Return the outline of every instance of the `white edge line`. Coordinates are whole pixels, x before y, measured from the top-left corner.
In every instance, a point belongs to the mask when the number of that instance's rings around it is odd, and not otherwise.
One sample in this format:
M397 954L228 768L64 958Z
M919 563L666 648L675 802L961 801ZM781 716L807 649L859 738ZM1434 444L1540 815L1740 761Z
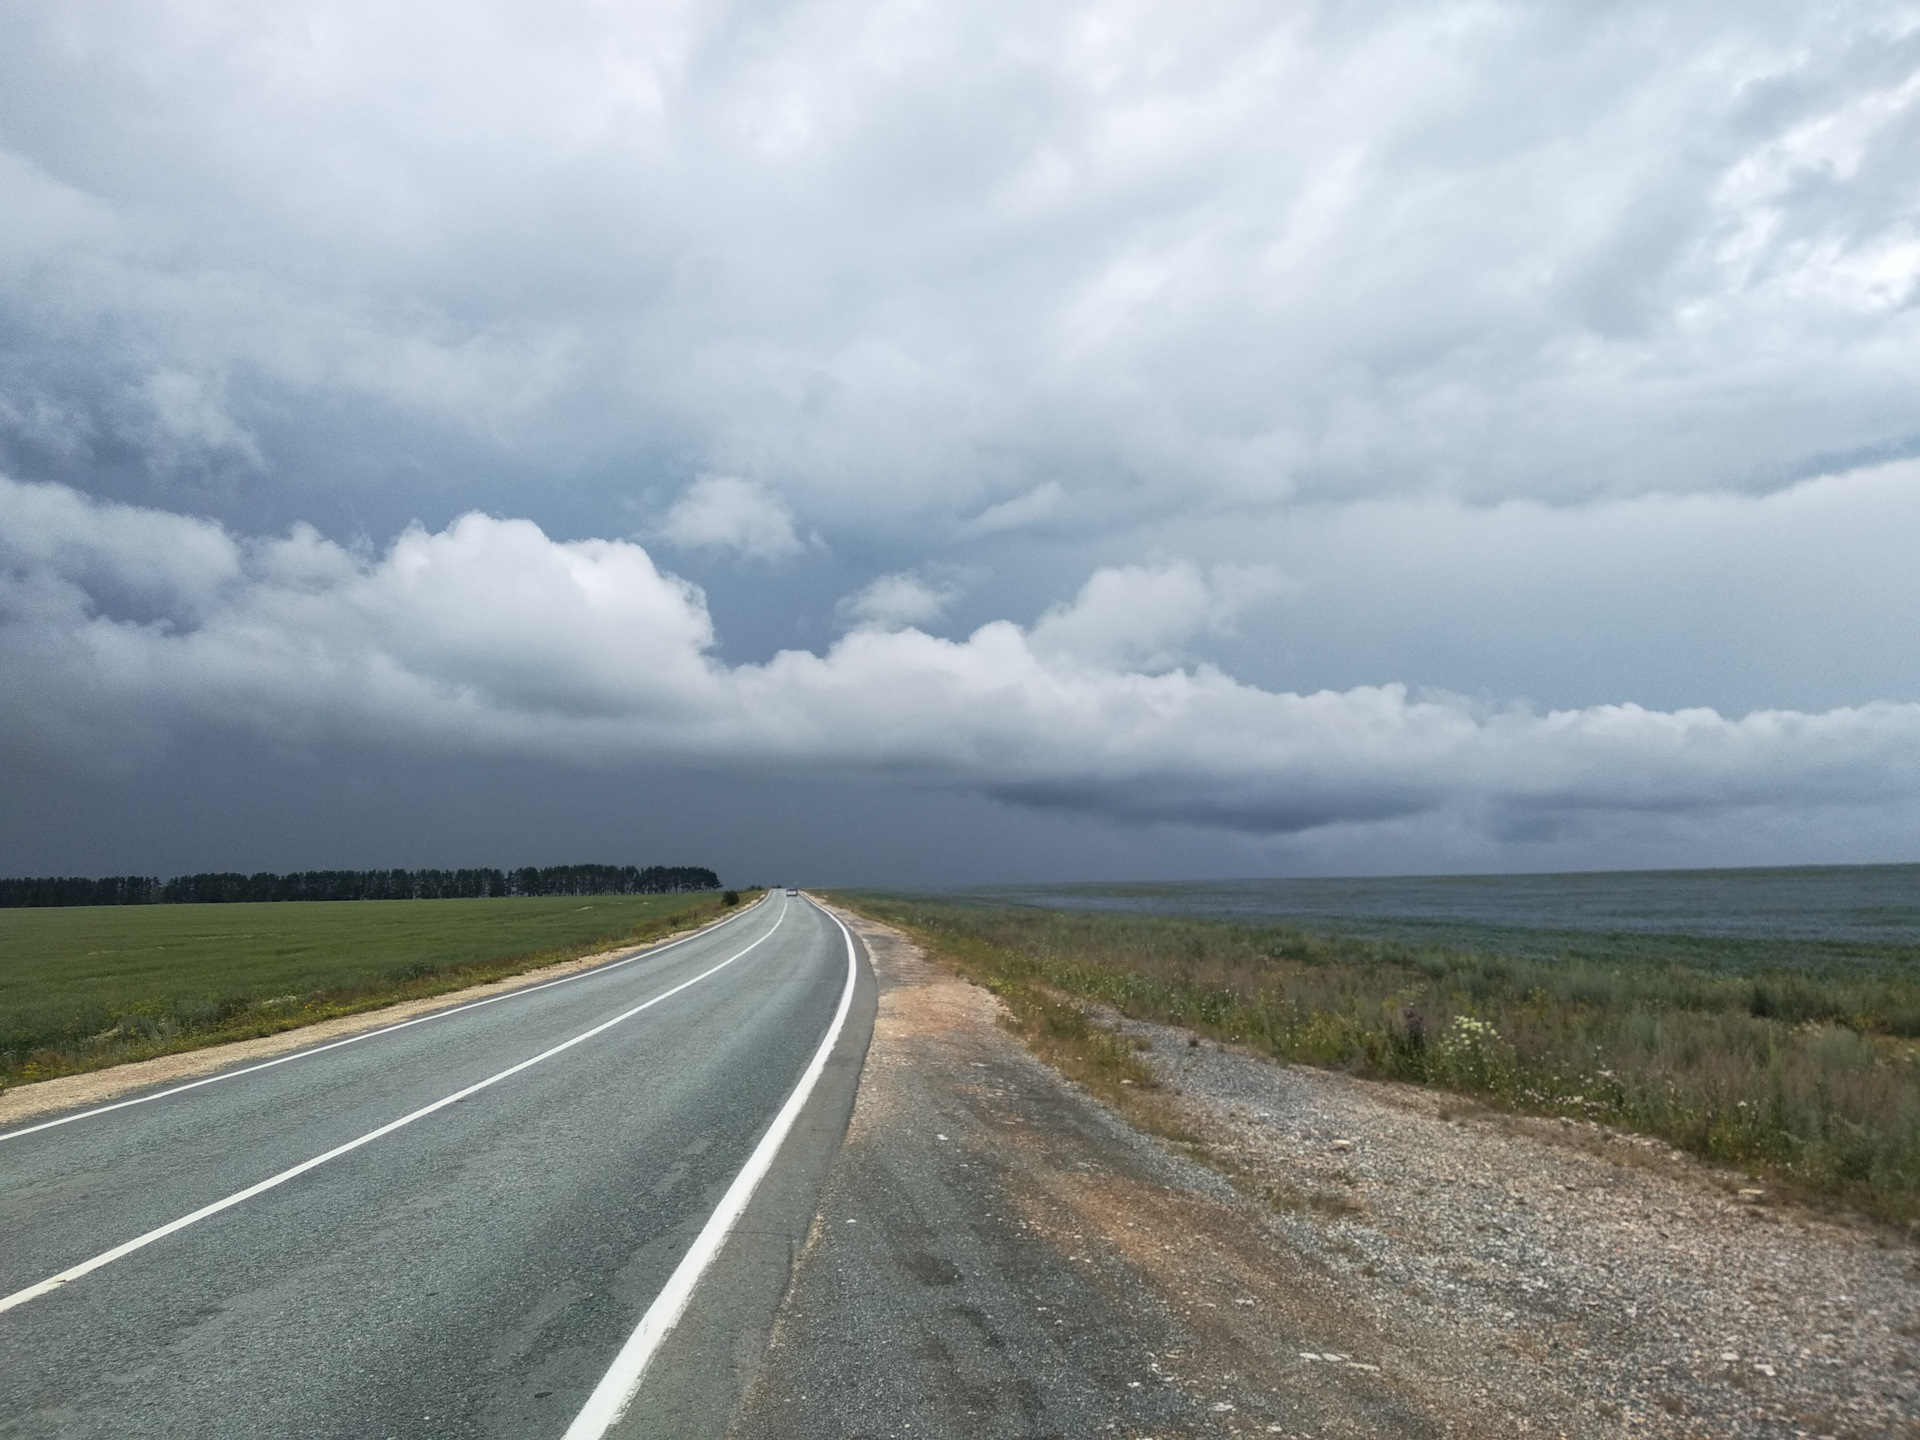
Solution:
M770 938L778 930L776 926L724 961L666 991L544 1051L325 1152L106 1251L42 1281L0 1298L1 1313L58 1289L155 1242L265 1192L503 1081L603 1032L697 984L735 962Z
M646 1370L659 1347L683 1315L699 1281L719 1253L772 1164L819 1079L849 1013L858 973L854 941L844 922L819 906L837 924L846 940L849 973L833 1022L791 1094L704 1226L563 1436L563 1440L599 1440L622 1418L637 1393Z
M221 1081L235 1079L363 1041L379 1038L415 1026L593 976L654 956L691 941L751 912L770 897L770 893L747 908L704 925L686 935L642 947L621 959L534 985L524 986L483 999L446 1008L313 1047L301 1049L265 1062L219 1073L155 1092L74 1112L65 1116L0 1133L0 1143L113 1111L160 1100Z

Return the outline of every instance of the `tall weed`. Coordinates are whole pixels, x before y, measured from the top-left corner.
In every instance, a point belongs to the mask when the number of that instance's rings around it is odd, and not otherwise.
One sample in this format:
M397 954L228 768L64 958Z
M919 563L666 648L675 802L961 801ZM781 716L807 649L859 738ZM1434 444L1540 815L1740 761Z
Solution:
M868 915L911 929L964 970L996 986L1037 987L1112 1006L1130 1017L1183 1026L1292 1061L1445 1088L1517 1111L1574 1117L1653 1135L1701 1157L1762 1173L1791 1188L1896 1220L1920 1220L1920 975L1908 959L1761 971L1660 957L1637 940L1609 954L1602 937L1584 955L1497 953L1316 934L1283 927L1132 915L1096 914L861 894L845 898Z

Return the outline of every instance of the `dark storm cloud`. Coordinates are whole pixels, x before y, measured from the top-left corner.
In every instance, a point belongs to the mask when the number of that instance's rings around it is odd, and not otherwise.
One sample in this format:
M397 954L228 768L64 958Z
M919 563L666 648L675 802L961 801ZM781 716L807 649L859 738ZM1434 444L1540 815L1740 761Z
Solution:
M910 628L857 627L822 655L786 650L762 666L718 663L703 596L629 541L554 542L529 522L468 514L444 532L408 531L381 555L356 556L306 529L275 539L235 538L212 522L88 500L67 488L0 482L0 659L38 683L6 701L10 728L55 749L103 729L122 736L222 728L295 747L368 742L601 765L637 762L887 773L1032 805L1276 834L1439 811L1497 810L1508 833L1531 817L1618 810L1713 814L1807 803L1908 806L1920 790L1920 705L1882 705L1817 714L1761 712L1730 720L1708 709L1661 714L1628 704L1540 714L1379 687L1300 695L1252 688L1211 667L1174 663L1185 640L1230 618L1246 576L1174 566L1106 570L1030 628L1000 620L955 643Z
M295 754L380 745L591 763L788 764L1111 818L1265 835L1419 826L1524 839L1663 815L1701 847L1826 806L1875 814L1909 844L1920 595L1910 581L1920 401L1920 6L1129 5L189 4L14 5L0 23L0 466L6 473L3 742L83 768L231 732Z

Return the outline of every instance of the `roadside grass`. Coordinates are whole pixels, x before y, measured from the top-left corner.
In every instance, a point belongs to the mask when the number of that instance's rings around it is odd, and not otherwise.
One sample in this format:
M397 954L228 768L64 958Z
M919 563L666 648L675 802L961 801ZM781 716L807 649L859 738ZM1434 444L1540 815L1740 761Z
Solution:
M725 909L718 894L123 906L0 910L0 1088L218 1043L261 1036L402 1001L441 994L609 948L643 942L713 919Z
M851 908L912 932L933 953L1004 997L1034 1048L1069 1047L1067 1072L1104 1096L1141 1090L1147 1081L1124 1070L1126 1040L1090 1025L1084 1040L1052 1008L1096 1001L1130 1017L1174 1025L1290 1061L1453 1091L1514 1112L1575 1118L1657 1137L1680 1150L1766 1178L1782 1191L1894 1221L1920 1222L1920 946L1841 947L1773 941L1698 941L1685 937L1554 936L1552 953L1511 945L1497 952L1320 934L1282 926L1078 912L866 893L836 897Z

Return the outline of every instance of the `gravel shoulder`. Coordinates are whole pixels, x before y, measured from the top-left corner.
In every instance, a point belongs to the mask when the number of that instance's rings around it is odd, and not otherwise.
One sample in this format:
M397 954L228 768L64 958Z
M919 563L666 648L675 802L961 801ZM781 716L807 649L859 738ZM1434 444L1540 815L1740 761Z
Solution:
M821 1436L1614 1436L1920 1436L1920 1262L1903 1238L1738 1194L1745 1182L1628 1138L1476 1111L1449 1097L1268 1062L1164 1027L1129 1024L1190 1142L1153 1140L1044 1066L1001 1026L993 997L929 962L896 931L849 916L869 945L880 986L879 1013L847 1140L828 1178L764 1365L729 1433L742 1440Z
M1202 1044L1164 1026L1121 1025L1153 1046L1147 1058L1202 1142L1250 1187L1278 1202L1268 1225L1277 1245L1323 1260L1352 1305L1423 1347L1425 1363L1457 1388L1497 1397L1541 1433L1733 1436L1920 1436L1920 1252L1898 1235L1776 1204L1745 1177L1709 1169L1644 1138L1497 1114L1418 1088L1365 1082Z

